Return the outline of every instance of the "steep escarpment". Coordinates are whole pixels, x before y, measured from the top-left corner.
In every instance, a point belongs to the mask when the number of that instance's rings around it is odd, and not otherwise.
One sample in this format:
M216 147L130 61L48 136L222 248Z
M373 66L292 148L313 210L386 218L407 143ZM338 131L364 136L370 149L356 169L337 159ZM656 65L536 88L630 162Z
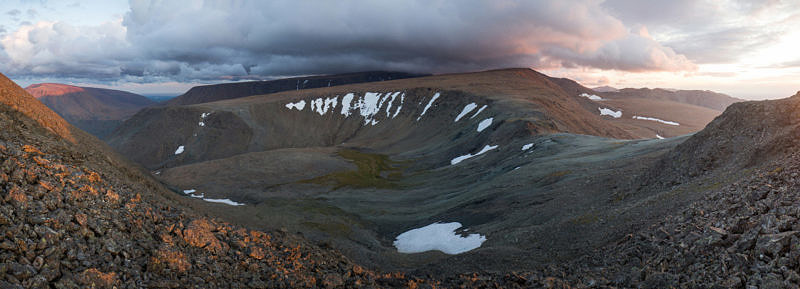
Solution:
M119 124L142 108L154 104L154 102L143 96L127 92L116 90L74 86L62 84L48 83L30 85L25 90L73 125L100 138L104 137L114 130Z
M373 71L367 72L301 77L264 81L258 81L231 83L200 86L194 87L182 95L165 102L165 105L187 105L210 102L255 95L274 93L284 91L316 88L327 87L366 82L385 81L396 79L401 79L425 76L421 74L415 74L399 72L392 72Z

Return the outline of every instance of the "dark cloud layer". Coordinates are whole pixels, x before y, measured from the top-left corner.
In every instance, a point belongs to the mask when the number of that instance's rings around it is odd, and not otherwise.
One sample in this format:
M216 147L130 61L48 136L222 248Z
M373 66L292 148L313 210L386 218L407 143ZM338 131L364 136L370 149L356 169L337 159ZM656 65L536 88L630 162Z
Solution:
M161 1L131 0L130 9L123 19L93 27L75 27L65 23L42 22L25 26L0 38L0 62L14 74L25 77L45 76L144 82L172 80L183 81L247 78L257 79L288 75L331 73L366 70L394 70L438 73L508 67L530 66L539 68L586 67L632 71L671 71L695 69L695 65L684 56L660 44L645 33L634 32L596 0L471 1L467 0L421 1Z

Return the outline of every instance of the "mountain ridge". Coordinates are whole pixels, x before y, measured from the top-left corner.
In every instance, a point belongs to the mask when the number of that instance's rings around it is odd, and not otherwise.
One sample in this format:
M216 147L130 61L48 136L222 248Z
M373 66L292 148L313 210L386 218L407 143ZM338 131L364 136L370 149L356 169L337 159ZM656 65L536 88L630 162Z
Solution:
M74 125L96 136L102 138L107 135L126 119L142 108L155 104L156 103L141 95L118 90L87 87L79 87L65 84L44 83L27 86L25 90Z

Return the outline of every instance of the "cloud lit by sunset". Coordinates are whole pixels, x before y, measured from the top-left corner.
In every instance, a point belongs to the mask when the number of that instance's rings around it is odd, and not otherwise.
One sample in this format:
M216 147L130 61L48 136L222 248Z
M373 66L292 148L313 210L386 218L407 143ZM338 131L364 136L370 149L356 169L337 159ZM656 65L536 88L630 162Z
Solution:
M156 1L134 0L108 4L104 1L80 1L69 4L53 1L23 1L0 17L0 64L4 73L20 83L65 82L122 88L142 92L180 92L198 83L215 83L233 80L266 79L287 76L382 70L433 73L461 72L510 67L529 67L554 76L572 78L587 86L656 87L714 90L745 98L773 98L789 96L800 88L792 82L800 75L800 58L796 55L800 34L791 28L800 26L800 18L793 14L800 8L797 1L764 1L760 3L740 1L638 1L634 0L438 1L429 3L402 1Z

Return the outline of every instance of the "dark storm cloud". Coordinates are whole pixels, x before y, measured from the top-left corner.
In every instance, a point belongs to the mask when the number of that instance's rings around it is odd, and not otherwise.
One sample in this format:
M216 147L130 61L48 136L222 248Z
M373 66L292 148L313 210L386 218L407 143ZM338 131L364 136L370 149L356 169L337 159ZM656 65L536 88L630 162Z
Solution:
M554 68L559 67L588 67L634 71L692 70L696 66L683 56L660 44L645 34L633 33L617 18L608 13L599 0L471 1L203 1L159 1L131 0L130 10L120 23L109 23L99 27L79 28L60 23L38 24L26 31L19 30L0 42L12 62L12 70L18 74L102 78L120 77L142 81L165 79L182 81L242 78L269 78L274 76L331 73L370 70L394 70L438 73L508 67Z

